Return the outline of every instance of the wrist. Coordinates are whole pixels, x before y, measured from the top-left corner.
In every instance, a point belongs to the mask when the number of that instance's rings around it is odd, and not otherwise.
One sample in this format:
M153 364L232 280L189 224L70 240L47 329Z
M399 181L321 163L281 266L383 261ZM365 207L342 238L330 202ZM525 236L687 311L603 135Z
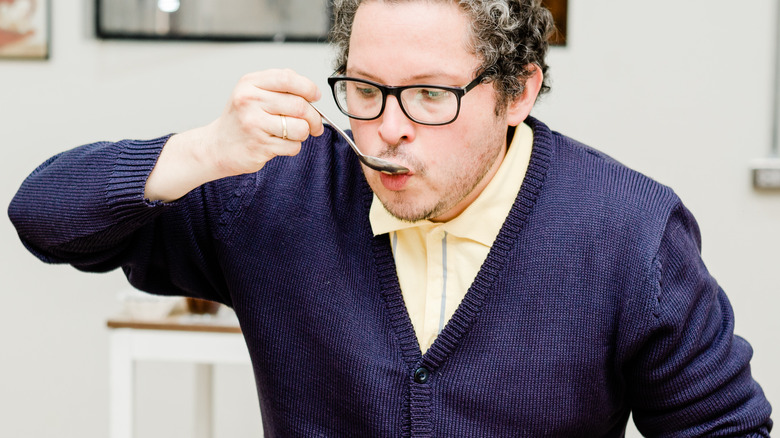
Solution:
M206 147L204 146L207 136L204 128L197 128L192 130L171 136L163 147L156 164L147 178L145 189L145 198L151 201L158 201L169 202L180 198L190 191L207 182L221 177L205 153Z

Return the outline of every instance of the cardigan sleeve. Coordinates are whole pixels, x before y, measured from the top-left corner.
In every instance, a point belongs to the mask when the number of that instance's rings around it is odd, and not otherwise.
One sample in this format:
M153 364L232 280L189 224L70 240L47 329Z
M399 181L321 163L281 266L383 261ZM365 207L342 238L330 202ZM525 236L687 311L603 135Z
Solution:
M724 292L706 270L700 255L700 237L698 227L690 212L679 204L668 219L655 262L655 273L651 275L656 293L648 323L635 358L628 367L628 388L635 423L643 435L654 437L743 436L768 437L772 426L770 406L760 387L752 378L749 364L752 354L751 346L743 339L734 335L735 318L730 304Z
M148 201L143 197L145 182L169 136L146 141L129 140L89 144L64 152L49 159L27 177L10 203L8 214L22 242L35 256L48 263L68 263L83 271L104 272L121 267L132 284L142 290L158 294L194 296L230 304L214 253L214 227L210 215L214 210L218 216L224 201L214 185L197 189L178 201L168 204Z

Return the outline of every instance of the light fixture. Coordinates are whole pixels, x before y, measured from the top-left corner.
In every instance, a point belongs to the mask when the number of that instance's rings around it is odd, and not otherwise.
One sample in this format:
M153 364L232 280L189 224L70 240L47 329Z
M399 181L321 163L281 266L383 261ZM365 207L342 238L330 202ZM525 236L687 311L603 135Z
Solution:
M157 0L157 6L160 11L167 13L172 13L177 11L180 7L180 0Z

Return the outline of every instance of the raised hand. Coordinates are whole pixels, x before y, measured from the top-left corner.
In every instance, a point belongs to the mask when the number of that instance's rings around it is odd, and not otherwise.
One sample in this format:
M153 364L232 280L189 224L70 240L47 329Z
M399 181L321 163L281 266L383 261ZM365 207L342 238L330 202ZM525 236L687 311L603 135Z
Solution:
M166 144L155 167L147 180L145 195L148 199L169 201L177 199L203 183L224 177L259 171L269 160L281 155L290 156L298 153L304 140L310 135L318 136L324 132L320 115L308 103L319 100L321 95L316 85L310 80L290 70L268 70L248 74L240 79L220 117L208 125L172 136Z

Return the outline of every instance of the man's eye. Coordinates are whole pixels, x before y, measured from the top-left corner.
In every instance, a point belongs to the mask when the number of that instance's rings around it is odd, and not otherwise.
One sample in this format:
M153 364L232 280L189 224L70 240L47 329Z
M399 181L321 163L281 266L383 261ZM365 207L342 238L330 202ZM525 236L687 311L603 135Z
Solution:
M436 100L440 100L446 97L448 92L446 90L436 89L419 89L418 93L420 94L422 98L433 101Z
M357 87L356 89L357 93L359 96L367 98L375 96L378 92L379 90L373 87Z

